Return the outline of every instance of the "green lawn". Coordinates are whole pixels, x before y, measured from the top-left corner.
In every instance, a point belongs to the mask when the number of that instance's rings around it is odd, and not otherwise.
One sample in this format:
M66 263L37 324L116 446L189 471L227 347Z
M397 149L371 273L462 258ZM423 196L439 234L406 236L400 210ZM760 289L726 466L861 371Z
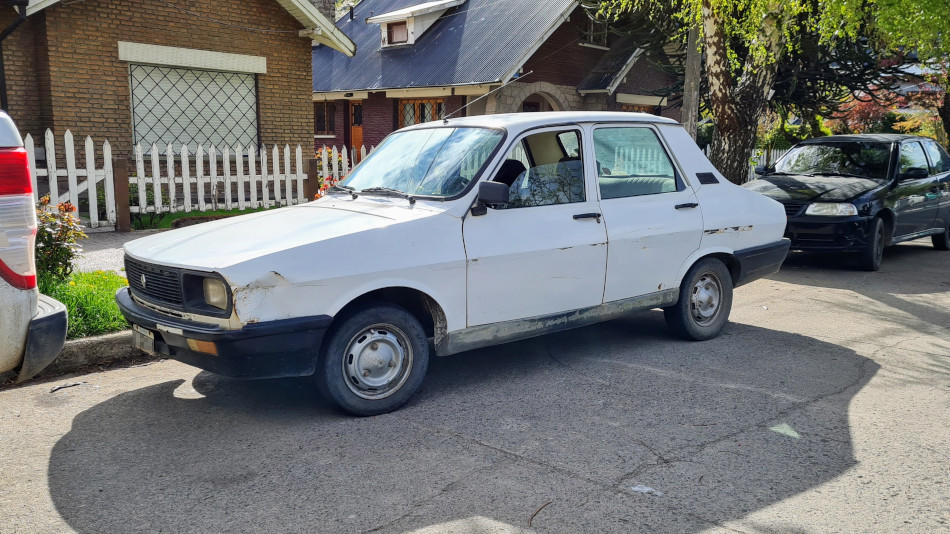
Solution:
M73 273L66 282L57 284L46 281L40 282L40 291L60 301L66 306L68 313L68 324L67 339L72 339L98 335L128 329L128 324L120 312L114 298L118 289L128 285L126 278L113 272L96 271L87 273Z

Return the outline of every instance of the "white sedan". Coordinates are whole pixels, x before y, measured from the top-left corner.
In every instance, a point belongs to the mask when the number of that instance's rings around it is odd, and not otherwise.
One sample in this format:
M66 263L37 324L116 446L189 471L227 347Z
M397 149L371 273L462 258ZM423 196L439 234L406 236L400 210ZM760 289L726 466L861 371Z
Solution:
M556 112L477 116L416 125L391 134L338 186L319 201L204 224L142 238L126 244L126 268L131 287L117 293L118 304L134 328L137 346L222 375L252 378L314 375L319 389L342 409L356 415L380 414L399 408L421 386L431 352L442 356L585 325L652 308L663 308L670 328L679 337L698 341L718 336L728 319L734 287L779 270L790 243L782 237L787 218L780 203L727 182L711 165L679 123L650 115L631 113Z

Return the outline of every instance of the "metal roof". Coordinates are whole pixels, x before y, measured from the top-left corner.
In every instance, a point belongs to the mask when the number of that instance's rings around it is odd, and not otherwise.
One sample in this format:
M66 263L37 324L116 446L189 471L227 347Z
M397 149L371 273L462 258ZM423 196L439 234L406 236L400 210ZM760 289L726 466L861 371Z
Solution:
M324 46L313 48L313 91L318 92L357 91L463 85L498 82L503 80L526 60L549 31L577 6L579 0L468 0L460 6L450 9L411 46L381 49L380 25L365 22L368 17L389 13L424 3L418 0L363 0L353 9L353 19L346 15L337 21L337 25L357 46L355 57L348 58Z
M611 94L627 74L640 55L641 50L631 36L623 36L615 39L615 43L585 78L577 87L578 92L598 92L605 91Z

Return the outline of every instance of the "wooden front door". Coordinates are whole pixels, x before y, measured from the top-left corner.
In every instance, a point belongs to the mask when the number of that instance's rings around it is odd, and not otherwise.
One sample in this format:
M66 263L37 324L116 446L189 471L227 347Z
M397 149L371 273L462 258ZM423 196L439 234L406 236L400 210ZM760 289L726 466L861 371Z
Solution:
M358 154L363 144L363 133L362 129L363 111L363 105L361 100L354 100L349 102L348 124L349 132L349 141L352 148L353 146ZM354 158L358 157L354 155Z

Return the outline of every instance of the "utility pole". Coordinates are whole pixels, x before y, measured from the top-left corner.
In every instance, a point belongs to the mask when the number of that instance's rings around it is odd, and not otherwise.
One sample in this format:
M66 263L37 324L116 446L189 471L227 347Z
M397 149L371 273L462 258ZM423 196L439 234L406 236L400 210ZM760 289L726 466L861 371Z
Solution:
M701 70L701 55L698 49L698 29L695 25L688 31L685 71L683 106L683 115L682 120L686 130L692 138L696 141L699 109L699 94Z

